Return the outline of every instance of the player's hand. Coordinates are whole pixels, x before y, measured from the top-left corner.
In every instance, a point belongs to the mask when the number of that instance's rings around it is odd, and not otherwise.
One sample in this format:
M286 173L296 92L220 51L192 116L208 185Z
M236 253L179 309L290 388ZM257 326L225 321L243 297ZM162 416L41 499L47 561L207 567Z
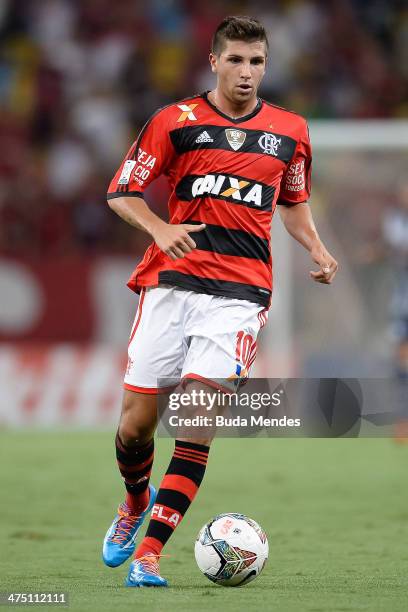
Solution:
M317 271L310 271L310 276L315 281L324 284L331 284L338 270L338 263L330 254L321 242L317 242L312 248L310 253L313 260L321 268Z
M189 234L192 233L201 231L205 229L206 225L202 223L198 225L186 224L173 225L165 223L162 223L154 229L152 233L153 238L157 245L163 252L169 256L171 260L175 260L182 258L196 248L196 244Z

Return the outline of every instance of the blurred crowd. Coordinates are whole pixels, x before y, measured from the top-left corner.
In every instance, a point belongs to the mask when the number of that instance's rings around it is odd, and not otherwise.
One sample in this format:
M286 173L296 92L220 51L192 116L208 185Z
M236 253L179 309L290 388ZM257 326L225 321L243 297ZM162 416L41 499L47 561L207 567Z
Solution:
M270 66L260 95L310 118L399 118L407 115L404 91L408 74L408 7L402 0L254 0L250 1L194 0L74 0L1 0L0 9L0 252L29 256L109 252L141 253L150 240L115 218L105 203L105 192L111 176L146 118L162 105L212 87L214 82L208 67L209 42L216 26L226 14L249 14L260 19L268 29L270 41ZM166 185L158 182L148 201L159 213L165 215Z

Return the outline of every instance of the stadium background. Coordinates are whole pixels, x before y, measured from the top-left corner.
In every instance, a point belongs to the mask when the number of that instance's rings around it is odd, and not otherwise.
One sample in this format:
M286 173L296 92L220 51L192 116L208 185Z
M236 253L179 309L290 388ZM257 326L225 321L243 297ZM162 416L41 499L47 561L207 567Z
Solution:
M394 344L388 324L393 265L381 249L383 217L400 197L407 147L406 98L408 14L403 2L375 0L244 2L153 0L148 5L132 0L108 0L3 1L0 13L0 137L0 379L2 383L0 422L55 422L73 419L89 422L116 418L126 341L137 300L124 284L149 242L148 236L129 227L111 212L105 202L106 187L122 156L149 115L160 106L214 85L207 61L210 35L225 13L249 13L258 16L267 26L270 38L270 64L261 92L265 98L305 115L309 121L315 160L312 205L321 234L340 262L341 272L332 288L313 285L308 278L310 264L305 253L281 231L280 220L275 216L273 243L276 282L273 305L254 373L259 376L387 376ZM166 218L167 183L159 180L146 196L153 209Z
M274 300L255 370L257 376L390 376L394 341L388 325L395 264L384 242L384 220L391 209L406 202L408 34L408 10L400 0L271 1L158 0L2 0L0 7L0 432L2 506L0 538L5 555L0 563L1 590L23 586L81 593L80 610L120 608L127 595L116 590L122 579L95 563L101 537L123 490L114 463L112 435L119 411L126 342L137 300L124 283L149 242L148 237L126 226L105 204L106 187L122 156L148 116L161 105L213 86L207 62L210 35L225 14L252 14L268 27L271 45L269 68L260 95L308 117L314 154L312 209L322 236L341 264L336 284L328 288L310 282L307 254L284 234L276 215L273 239L276 279ZM167 566L180 590L173 595L177 609L208 609L208 600L226 610L265 605L265 587L280 611L341 609L405 610L406 589L407 496L405 489L406 454L386 440L344 441L253 441L224 440L216 446L201 499L168 550L174 556ZM267 576L239 595L215 593L192 569L191 543L197 530L215 511L241 510L259 520L270 536L274 558ZM150 188L146 198L155 211L166 217L166 184L160 180ZM224 479L237 464L246 488ZM172 445L162 439L158 467L163 469ZM267 502L259 497L259 483L269 483ZM241 462L245 448L252 461ZM159 610L168 603L158 599Z

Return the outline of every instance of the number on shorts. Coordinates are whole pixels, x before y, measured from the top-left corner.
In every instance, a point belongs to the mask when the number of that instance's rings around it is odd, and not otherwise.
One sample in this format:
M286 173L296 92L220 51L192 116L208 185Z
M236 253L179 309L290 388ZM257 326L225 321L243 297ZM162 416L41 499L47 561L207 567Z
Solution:
M254 344L254 340L250 334L246 334L244 331L240 331L237 333L236 356L236 360L241 363L246 367L247 367L251 356L252 348Z

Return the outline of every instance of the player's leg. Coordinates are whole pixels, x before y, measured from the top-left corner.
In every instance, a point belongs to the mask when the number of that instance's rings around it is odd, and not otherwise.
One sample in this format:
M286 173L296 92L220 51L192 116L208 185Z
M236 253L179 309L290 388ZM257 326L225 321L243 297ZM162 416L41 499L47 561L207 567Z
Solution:
M145 537L139 546L135 556L139 557L148 552L160 555L164 546L184 516L195 497L202 482L206 468L211 440L215 430L193 431L191 427L179 431L170 463L160 485L152 512L151 519ZM212 392L211 388L204 384L193 381L183 387L183 394L189 394L192 390ZM189 412L190 418L207 409L204 405L195 409L196 413Z
M131 564L126 584L133 587L148 586L167 586L167 581L159 575L159 558L165 545L183 518L194 499L203 480L208 459L211 437L189 437L176 439L174 451L166 472L159 487L146 533L135 554L135 561ZM183 388L183 393L188 393L199 385L194 381ZM211 388L200 383L199 388L211 391Z
M153 463L154 449L153 437L157 421L157 395L137 393L125 390L123 400L121 417L115 439L116 455L119 470L124 481L126 493L126 500L119 505L117 513L104 539L103 552L103 560L109 567L116 567L128 559L134 551L137 534L146 516L151 509L155 500L156 490L149 483Z
M119 470L124 481L127 494L125 503L135 515L146 509L149 499L149 483L154 457L154 433L157 423L157 395L147 394L125 390L123 398L121 417L115 439L116 455Z

